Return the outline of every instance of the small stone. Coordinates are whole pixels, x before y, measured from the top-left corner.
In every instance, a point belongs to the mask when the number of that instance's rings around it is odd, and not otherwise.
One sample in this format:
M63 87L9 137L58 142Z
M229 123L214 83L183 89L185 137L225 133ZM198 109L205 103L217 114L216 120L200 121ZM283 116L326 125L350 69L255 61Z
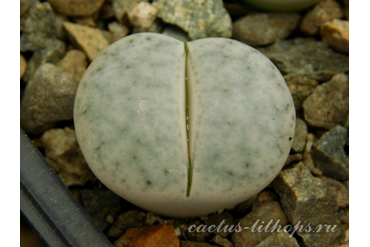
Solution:
M304 117L308 125L321 128L330 129L338 125L345 126L348 119L349 109L349 80L348 75L342 74L337 74L328 82L322 84L316 87L313 93L304 101L303 105L304 113Z
M324 184L334 191L333 192L336 196L337 206L342 208L345 207L349 206L349 190L341 183L340 182L333 179L322 176L320 178Z
M20 0L20 16L24 15L34 3L38 2L38 0Z
M322 35L322 41L326 42L327 43L332 47L337 50L344 53L349 54L349 21L348 21L336 19L333 20L325 23L321 25L320 32L321 37Z
M100 30L103 36L108 43L111 44L115 42L113 39L114 39L114 37L112 33L106 30Z
M26 70L27 66L27 62L25 58L23 57L25 56L20 55L20 78L21 80Z
M128 17L131 23L135 26L140 26L144 28L149 28L153 23L156 18L156 15L158 11L154 6L147 2L140 2L128 13Z
M114 222L114 218L110 213L108 216L107 214L106 220L108 223L113 224Z
M160 224L165 224L165 221L159 216L151 212L148 212L146 216L146 218L145 223L149 225L152 225L156 223L157 221Z
M114 218L117 214L117 212L121 210L120 201L120 197L115 194L109 190L93 190L85 189L80 191L80 196L82 205L90 216L102 231L110 224L106 219L109 214Z
M88 16L84 17L73 17L72 20L76 23L80 25L85 25L91 27L96 27L97 25L92 16Z
M67 186L71 186L78 185L82 186L88 181L95 178L86 162L78 145L75 133L73 129L67 127L63 129L53 129L46 131L41 138L42 143L45 150L45 155L46 159Z
M289 74L284 76L284 77L292 95L295 106L296 111L302 110L302 106L304 101L314 90L318 85L318 81L316 80L292 74Z
M117 22L113 22L108 24L108 30L110 31L111 35L111 42L109 43L112 43L124 37L129 33L129 29L125 26L122 25Z
M292 148L295 152L302 152L305 146L307 135L307 127L306 123L302 119L298 118L296 120L296 126L295 133L293 141Z
M181 247L216 247L218 246L208 244L203 242L201 244L201 242L185 241L181 241Z
M37 2L29 9L29 14L24 24L22 35L20 41L20 52L35 51L39 49L45 48L49 39L55 39L57 35L57 31L54 22L54 14L52 9L48 2L43 3Z
M77 82L79 83L82 77L86 70L88 64L86 60L86 56L84 52L77 50L71 50L66 53L66 54L63 59L59 60L56 64L57 67L62 70L70 73L73 74Z
M315 167L311 169L310 168L311 173L316 176L322 176L323 175L321 171L321 170L316 167Z
M338 246L341 247L349 247L349 226L345 224L341 226L345 231L345 240L341 241Z
M287 166L297 161L301 161L303 157L303 155L299 153L295 154L293 154L288 156L287 160L284 166Z
M257 208L261 206L263 204L267 202L269 202L276 201L276 197L275 194L267 190L260 192L257 196L256 200L253 202L252 209L253 211L253 208Z
M290 35L297 27L301 18L301 16L297 13L259 13L246 16L234 22L233 27L233 38L240 41L252 46L259 46L271 44L284 39Z
M128 229L124 235L116 241L114 243L114 247L135 247L140 246L144 247L157 246L167 246L180 247L180 241L176 236L174 231L176 231L172 225L167 225L161 224L163 225L147 226L140 228L132 228Z
M187 42L190 41L190 40L187 33L181 29L177 27L172 25L168 25L163 31L162 34L166 35L173 38L177 39L183 42Z
M146 215L145 225L153 225L162 224L173 225L175 228L175 235L178 237L186 238L185 234L187 230L191 225L194 221L194 219L184 218L162 218L159 216L149 211Z
M59 59L63 57L65 53L65 45L62 41L55 39L51 39L53 40L49 40L45 43L46 47L42 49L36 50L30 60L29 60L25 75L24 74L23 80L24 82L28 82L31 78L34 73L40 65L47 63L56 63Z
M218 235L217 235L211 239L210 242L217 245L217 246L224 247L233 247L233 245L229 240Z
M48 0L48 1L55 11L64 15L73 17L80 16L78 17L85 16L90 16L99 10L104 2L104 0L93 0L95 1L87 0Z
M309 78L321 81L328 81L335 74L347 72L349 69L349 60L348 56L333 51L326 42L316 41L309 38L305 39L301 38L297 38L293 40L284 40L268 47L258 49L262 52L275 63L275 64L284 75L290 73Z
M348 226L349 222L349 208L343 208L345 209L340 209L338 213L338 217L339 221L343 224L347 224Z
M103 50L109 46L109 44L99 29L89 27L81 25L68 22L64 22L63 25L67 32L68 37L73 44L85 52L89 60L91 61Z
M314 141L314 136L312 133L308 133L307 137L306 142L305 148L303 154L303 162L305 165L307 167L312 171L315 167L312 156L312 148Z
M323 175L337 180L344 180L349 179L349 162L348 158L345 153L343 148L345 143L346 134L347 134L346 128L338 125L338 126L332 129L328 132L323 135L320 140L314 143L312 156L316 166L323 172Z
M118 238L124 234L129 228L137 228L141 227L145 225L145 221L146 215L144 212L136 210L132 210L123 213L119 215L115 222L109 228L107 234L108 237Z
M253 247L260 243L265 239L271 235L274 231L257 231L258 226L263 226L271 225L267 228L272 228L275 224L279 225L283 227L287 224L287 219L278 201L270 201L253 208L252 211L239 221L240 225L243 230L239 232L233 232L231 236L231 240L234 246ZM255 231L252 232L252 227L254 226Z
M313 229L321 225L339 226L339 222L337 216L338 208L335 193L323 183L321 179L315 178L304 164L301 162L291 168L282 170L274 181L273 185L280 198L284 211L290 223L294 226L300 224L302 228L309 226ZM334 243L344 238L344 230L340 227L334 232L327 232L325 228L321 232L307 231L297 229L296 233L303 239L305 246L317 246L317 242L322 246L335 246Z
M232 215L229 213L225 211L226 212L219 213L215 213L208 215L207 219L205 219L205 222L207 226L213 225L217 226L222 225L229 225L227 226L235 225L235 221ZM230 232L226 231L214 231L213 233L221 236L222 237L226 237L228 236Z
M28 83L21 103L20 116L21 127L28 133L33 134L40 134L44 131L54 126L57 122L65 120L71 120L73 117L73 110L74 100L77 88L77 84L72 74L60 70L53 64L47 63L40 66L37 70L34 75Z
M286 247L299 247L297 240L286 231L284 230L283 230L279 232L275 232L268 237L259 244L254 247L269 247L273 246Z
M121 23L123 22L124 16L130 12L136 5L137 4L141 2L148 2L148 0L112 0L112 6L114 14L117 20Z
M332 20L336 18L340 19L343 17L343 13L340 6L336 1L332 0L324 0L319 2L316 6L305 15L301 23L300 27L300 31L302 31L302 32L310 35L314 35L318 33L321 25L326 22Z
M231 37L232 33L232 22L230 17L224 8L221 0L206 0L202 1L182 0L155 0L152 5L158 9L158 17L162 18L164 22L178 26L187 32L191 40L209 37Z
M164 29L165 24L162 20L157 18L149 28L144 28L140 26L134 26L132 32L133 34L137 33L146 32L158 33L162 33L163 27Z

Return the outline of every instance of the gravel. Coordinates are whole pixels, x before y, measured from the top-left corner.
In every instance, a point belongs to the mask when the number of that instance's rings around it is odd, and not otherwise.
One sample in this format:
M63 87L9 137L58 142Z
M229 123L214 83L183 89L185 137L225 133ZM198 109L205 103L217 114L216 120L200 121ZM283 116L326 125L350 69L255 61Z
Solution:
M349 75L349 1L324 0L304 11L286 13L266 12L248 7L238 2L224 3L220 0L193 1L187 0L156 0L152 1L132 0L91 1L83 0L50 0L41 2L34 0L20 0L20 36L20 79L24 91L20 112L20 126L27 132L65 183L78 198L86 210L115 246L121 246L129 240L138 247L138 241L149 244L158 241L176 246L214 246L233 247L256 246L260 247L275 246L348 246L349 216L349 161L348 157ZM128 35L140 32L164 33L182 40L193 40L208 37L232 37L255 47L272 60L284 76L293 98L297 117L297 125L292 149L283 169L272 183L254 197L233 207L201 217L179 219L159 216L141 209L117 196L99 183L87 165L77 143L72 121L74 101L77 86L86 69L98 54L112 43ZM329 233L298 232L253 232L246 230L239 232L188 232L188 226L217 225L226 220L224 224L248 226L255 224L258 219L267 222L280 219L280 225L309 224L314 227L321 224L336 225L338 231Z

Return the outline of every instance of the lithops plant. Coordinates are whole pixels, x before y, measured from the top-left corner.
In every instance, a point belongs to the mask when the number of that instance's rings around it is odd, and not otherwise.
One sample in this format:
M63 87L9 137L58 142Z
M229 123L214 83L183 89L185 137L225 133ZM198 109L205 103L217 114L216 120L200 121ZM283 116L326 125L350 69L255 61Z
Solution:
M305 9L319 2L321 0L282 0L278 1L274 0L242 0L245 2L260 9L272 11L284 11L282 12L291 11L297 11Z
M289 153L295 128L295 109L290 92L278 69L260 52L238 41L222 38L210 38L184 43L164 35L149 33L140 33L123 38L106 49L93 61L80 82L76 96L74 112L75 128L79 144L87 162L96 176L114 192L129 201L147 210L163 215L178 217L199 216L238 204L256 194L268 185L280 171Z

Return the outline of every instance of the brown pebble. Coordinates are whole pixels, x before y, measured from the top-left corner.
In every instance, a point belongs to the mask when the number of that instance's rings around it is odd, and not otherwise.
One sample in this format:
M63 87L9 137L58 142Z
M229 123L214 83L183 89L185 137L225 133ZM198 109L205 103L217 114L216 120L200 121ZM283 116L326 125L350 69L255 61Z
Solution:
M74 75L75 79L79 83L86 70L88 64L86 58L87 60L85 53L81 51L77 50L69 50L63 59L59 60L56 64L56 66L64 71L68 72Z
M67 33L68 37L73 44L84 51L91 62L102 50L103 50L109 46L108 41L104 37L101 30L82 25L72 23L68 22L64 22L63 25Z
M286 161L284 166L287 166L293 163L294 162L302 160L303 156L302 154L298 153L297 154L289 155Z
M93 14L99 10L104 2L104 0L93 0L95 1L87 0L48 0L48 1L54 10L61 14L74 17L77 16L79 17L84 16L89 16Z
M333 76L331 80L316 87L312 94L304 101L303 105L304 113L304 117L308 125L321 128L330 129L338 125L346 126L348 120L349 108L349 79L348 75L342 74L338 74Z
M162 225L147 226L140 228L132 228L128 229L124 235L116 241L114 243L114 247L142 247L163 246L167 246L180 247L180 242L178 238L175 234L175 230L174 226L170 225L166 225L162 224Z
M22 78L26 71L27 66L27 62L25 58L23 57L25 56L20 55L20 79Z
M302 31L302 32L310 35L314 35L318 33L321 25L326 22L332 20L336 18L342 18L343 14L342 10L340 6L336 1L332 0L323 0L325 1L320 1L316 6L305 15L301 23L300 27L300 31Z
M344 20L334 19L334 20L327 22L322 25L321 24L320 34L322 37L322 41L323 41L327 43L332 47L337 50L344 53L349 54L349 21Z

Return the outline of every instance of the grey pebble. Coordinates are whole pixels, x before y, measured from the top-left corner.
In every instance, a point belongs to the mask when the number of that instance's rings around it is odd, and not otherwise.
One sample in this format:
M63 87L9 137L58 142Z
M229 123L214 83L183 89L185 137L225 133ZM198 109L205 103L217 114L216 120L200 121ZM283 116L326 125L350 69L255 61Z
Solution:
M299 223L305 227L309 223L312 228L325 224L333 226L333 225L337 225L337 231L333 232L329 232L323 231L319 234L315 232L296 231L297 233L303 240L305 246L317 246L317 242L322 246L335 246L336 242L344 239L344 229L341 228L337 217L338 208L336 198L336 196L332 190L323 183L320 179L313 176L308 168L301 162L291 168L282 170L275 180L274 179L273 185L280 198L284 211L291 225L295 225Z
M307 136L308 132L307 131L307 127L306 123L302 119L298 118L296 120L296 126L294 138L292 146L292 149L296 152L302 152L305 146Z
M20 0L20 16L24 15L34 3L38 2L38 0Z
M274 62L274 63L284 75L290 73L317 80L322 81L327 81L335 74L347 72L349 69L349 57L345 55L336 52L331 49L327 43L309 38L306 39L302 38L297 38L293 40L284 40L265 48L258 49Z
M344 151L343 147L344 147L347 134L347 129L339 125L327 132L322 136L320 140L316 141L313 146L312 155L315 164L323 173L323 175L337 180L345 180L349 179L349 160Z
M54 21L54 14L52 9L49 3L45 2L43 3L37 2L33 4L29 10L29 14L24 24L22 31L22 35L20 41L20 52L35 51L42 48L45 48L47 43L49 39L55 39L57 36L57 30Z
M23 78L23 82L28 82L31 78L34 73L40 65L47 63L55 63L64 56L65 52L65 45L63 42L56 39L52 39L54 40L49 40L45 42L46 47L45 48L36 50L31 58L28 63L27 69Z
M293 74L289 74L284 76L284 78L292 95L296 111L302 110L302 106L304 101L314 90L319 84L317 80L312 79Z
M284 39L290 35L298 26L301 16L297 13L259 13L255 14L248 15L238 20L233 23L233 38L240 41L252 46L259 46L271 44Z
M211 239L210 242L210 243L215 244L218 246L223 247L233 247L233 245L229 240L218 235L217 235Z
M320 178L325 185L332 189L336 196L337 206L341 208L349 206L349 190L345 185L340 182L333 179L327 177L321 176Z
M44 131L54 126L57 122L65 120L71 120L73 117L73 110L74 100L77 88L77 82L72 74L59 70L55 65L47 63L40 66L36 71L34 75L28 83L26 87L23 99L22 98L20 113L21 126L27 133L36 134L40 134Z
M333 77L330 81L317 86L313 92L303 103L304 117L308 125L321 128L330 129L338 125L346 126L348 121L349 109L349 80L348 75L342 74L338 74Z
M275 232L268 237L259 244L254 247L269 247L273 246L286 247L299 247L296 238L291 235L286 231L283 230L279 232Z
M164 22L178 26L189 33L189 38L192 40L209 37L231 37L232 33L232 22L229 15L225 9L221 0L206 0L202 1L182 0L153 0L153 6L157 8L158 12L157 16L163 19Z
M288 223L287 219L279 202L275 201L267 201L269 202L262 203L255 207L253 207L252 211L240 220L239 222L243 230L239 232L236 231L232 233L231 237L232 243L236 246L254 247L272 234L272 232L266 231L255 231L253 232L249 229L257 222L256 228L261 225L265 225L262 222L268 223L271 219L273 221L272 225L274 225L278 220L280 225L284 226Z

